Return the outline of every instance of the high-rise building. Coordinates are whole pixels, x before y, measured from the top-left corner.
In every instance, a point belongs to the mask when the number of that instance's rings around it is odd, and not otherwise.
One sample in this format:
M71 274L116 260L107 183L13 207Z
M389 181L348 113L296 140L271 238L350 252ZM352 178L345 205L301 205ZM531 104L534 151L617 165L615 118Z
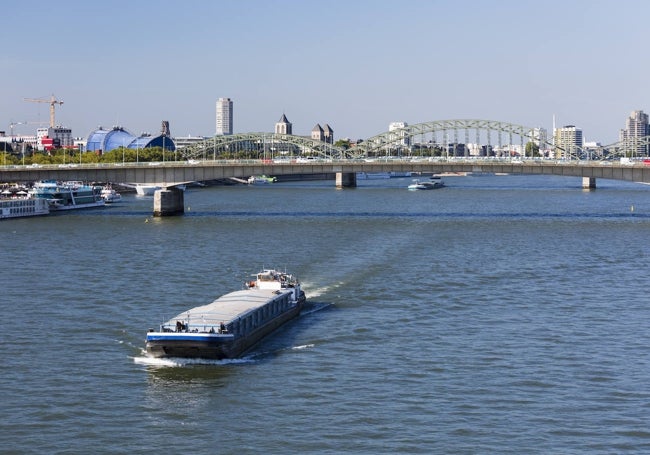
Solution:
M167 136L167 137L171 136L170 130L169 121L163 120L161 123L161 135Z
M555 158L563 159L574 157L579 153L579 149L582 149L583 145L583 134L581 129L577 128L573 125L567 125L563 127L555 129L554 132Z
M626 120L626 129L620 130L619 137L620 141L633 142L642 137L646 136L650 133L649 116L641 110L632 111L630 115ZM637 155L648 156L648 145L633 145L633 149L635 150Z
M233 135L233 101L229 98L219 98L216 103L216 135Z

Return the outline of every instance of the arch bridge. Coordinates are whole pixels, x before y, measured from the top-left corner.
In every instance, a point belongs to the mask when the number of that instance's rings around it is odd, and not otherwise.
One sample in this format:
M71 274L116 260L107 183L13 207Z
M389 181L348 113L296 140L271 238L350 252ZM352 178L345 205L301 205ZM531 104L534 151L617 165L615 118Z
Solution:
M547 140L541 128L534 128L506 122L474 119L458 119L454 120L440 120L410 125L388 131L372 137L362 142L355 147L357 154L365 156L377 156L394 152L402 152L407 151L411 153L430 154L436 153L444 157L457 156L502 156L523 155L529 142L534 142L539 148L550 148L554 146ZM470 154L470 144L475 148ZM562 153L564 149L558 148Z
M279 159L283 157L303 157L323 159L358 159L392 155L447 156L470 156L469 144L473 143L474 149L472 155L487 156L504 156L525 151L526 143L533 142L540 148L551 149L553 146L543 134L543 130L516 124L490 120L460 119L458 120L441 120L410 125L382 133L361 141L347 149L339 146L302 136L268 133L248 133L213 137L179 149L178 152L187 159L259 158L264 159ZM553 148L556 153L565 156L567 152L558 146Z
M650 167L640 161L621 163L616 161L576 160L584 151L568 151L553 147L540 129L504 122L485 120L440 120L406 126L382 133L347 148L301 136L266 133L248 133L214 137L177 150L183 160L158 163L102 163L78 165L0 166L0 182L32 181L50 179L151 184L162 187L172 201L172 213L182 213L183 201L173 187L183 183L221 179L245 179L252 175L264 174L271 175L307 174L336 175L337 187L356 187L356 172L406 171L428 173L457 172L482 172L561 175L583 177L583 186L595 188L595 178L601 178L650 183ZM613 144L595 152L610 156L643 156L650 145L650 136ZM563 155L561 160L532 158L521 160L515 150L524 151L529 142ZM473 142L475 148L470 155L468 145Z
M384 132L361 141L347 148L303 136L257 132L215 136L177 150L184 159L227 159L246 158L269 159L293 158L314 159L359 159L383 156L441 156L445 157L492 156L504 157L521 156L533 156L533 152L527 151L527 144L532 142L549 157L565 159L636 157L650 155L650 136L635 138L589 149L577 146L566 149L554 144L542 129L501 121L474 119L453 119L433 121L409 125Z
M200 159L249 158L269 159L285 157L304 157L338 159L348 159L355 158L352 154L342 148L329 143L302 136L259 132L228 135L218 135L177 150L185 159Z

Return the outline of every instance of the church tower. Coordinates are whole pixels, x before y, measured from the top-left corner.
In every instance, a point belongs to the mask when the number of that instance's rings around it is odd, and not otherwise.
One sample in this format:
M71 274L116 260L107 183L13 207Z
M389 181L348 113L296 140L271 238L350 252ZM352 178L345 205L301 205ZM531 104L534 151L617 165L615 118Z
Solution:
M275 125L275 134L286 134L291 135L292 133L292 125L288 120L285 115L284 113L281 118Z

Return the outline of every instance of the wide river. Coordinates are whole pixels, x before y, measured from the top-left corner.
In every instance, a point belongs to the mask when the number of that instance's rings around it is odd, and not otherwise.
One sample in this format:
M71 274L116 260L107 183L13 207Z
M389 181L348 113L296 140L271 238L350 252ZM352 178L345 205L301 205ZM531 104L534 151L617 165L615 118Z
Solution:
M408 192L409 179L363 180L356 189L336 190L332 181L278 183L270 185L191 188L185 192L185 216L154 219L152 198L127 195L120 204L102 209L0 222L2 272L0 353L0 451L4 454L278 454L293 453L340 454L601 454L650 452L650 301L647 290L650 267L650 186L599 179L596 191L582 191L580 179L554 176L470 176L445 178L446 189ZM310 302L301 316L264 340L241 360L203 363L154 361L143 354L145 332L166 319L238 288L262 267L277 267L299 275Z

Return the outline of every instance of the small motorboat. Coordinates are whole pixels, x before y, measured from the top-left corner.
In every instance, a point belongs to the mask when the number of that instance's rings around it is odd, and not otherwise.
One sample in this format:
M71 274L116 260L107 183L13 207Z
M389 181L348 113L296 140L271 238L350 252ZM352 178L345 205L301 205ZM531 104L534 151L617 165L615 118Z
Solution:
M409 190L429 190L436 189L444 187L444 183L440 180L430 181L432 182L426 181L422 181L416 178L408 187Z
M121 194L119 193L114 189L113 189L111 185L107 185L102 188L101 192L101 196L104 200L106 203L110 203L119 202L121 199Z

